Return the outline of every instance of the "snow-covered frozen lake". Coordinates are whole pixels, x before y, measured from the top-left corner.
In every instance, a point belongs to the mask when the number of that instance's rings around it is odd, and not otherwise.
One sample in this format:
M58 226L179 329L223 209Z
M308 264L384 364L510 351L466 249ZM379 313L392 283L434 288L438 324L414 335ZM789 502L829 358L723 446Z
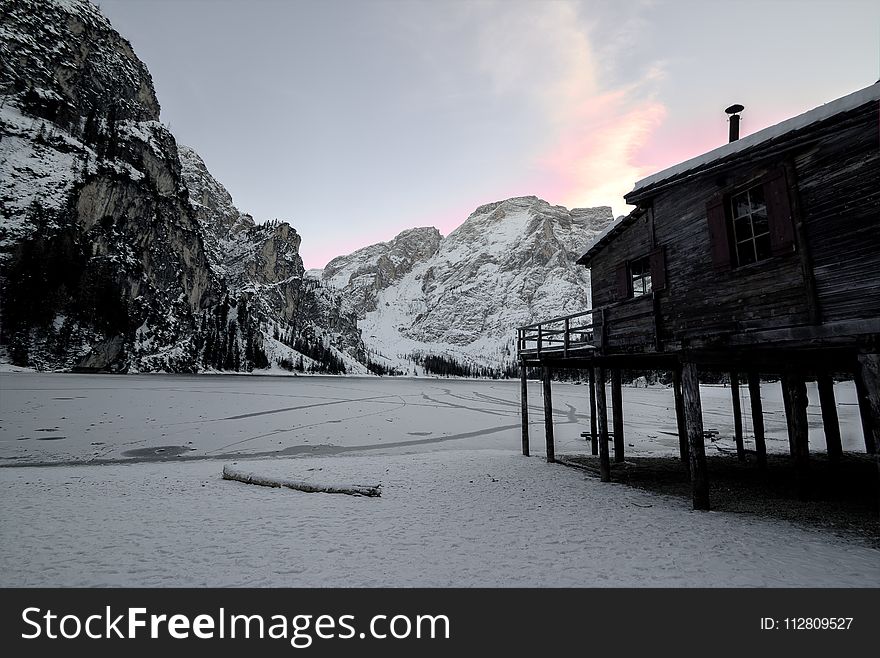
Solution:
M692 512L682 500L614 484L604 484L576 470L542 461L543 423L539 385L531 386L533 457L520 456L518 382L429 379L213 376L104 376L0 373L0 465L0 525L0 585L284 586L880 586L880 551L860 541L769 519L719 512ZM627 388L624 392L629 454L678 454L670 390ZM245 470L291 479L383 485L380 499L265 488L220 479L222 464L234 462ZM585 451L586 386L554 384L554 408L558 453ZM729 388L703 387L705 424L722 436L709 450L732 450ZM851 386L837 389L845 448L864 450ZM767 385L765 401L770 450L788 449L777 385ZM811 405L811 449L824 447L817 409Z
M520 450L519 382L513 381L389 378L142 375L101 375L1 373L0 386L0 464L167 459L179 454L189 458L225 458L231 455L272 456L326 455L374 452L420 452L455 449ZM677 454L678 442L671 388L624 388L624 422L629 454ZM555 433L558 453L583 451L585 444L579 435L589 424L588 388L584 385L553 383ZM719 430L719 440L706 446L709 452L733 450L730 388L702 386L704 427ZM849 382L835 386L844 450L865 451L853 385ZM769 451L782 452L789 450L779 384L765 384L762 391ZM542 393L538 382L529 383L532 452L539 455L544 450ZM825 451L817 393L814 384L809 389L810 450ZM740 387L746 436L752 432L747 387Z

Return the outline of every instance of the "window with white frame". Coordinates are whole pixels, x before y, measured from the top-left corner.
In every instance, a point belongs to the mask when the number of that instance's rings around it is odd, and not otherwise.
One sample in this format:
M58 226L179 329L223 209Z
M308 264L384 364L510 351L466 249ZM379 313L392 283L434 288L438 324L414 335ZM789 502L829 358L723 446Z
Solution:
M743 266L772 257L770 229L763 186L759 185L732 195L730 199L731 207L732 234L734 239L734 253L736 260L736 266Z

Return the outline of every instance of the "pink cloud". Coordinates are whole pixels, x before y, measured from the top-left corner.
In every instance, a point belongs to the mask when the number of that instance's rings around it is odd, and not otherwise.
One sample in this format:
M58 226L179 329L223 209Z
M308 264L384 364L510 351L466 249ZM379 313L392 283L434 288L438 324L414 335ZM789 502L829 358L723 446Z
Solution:
M538 186L540 194L569 207L610 205L618 212L624 212L623 194L631 190L635 181L649 173L653 164L641 158L641 151L666 116L665 106L652 98L641 99L633 98L632 90L622 89L603 93L584 100L578 107L572 109L554 145L537 159L537 166L540 172Z
M726 115L720 112L711 116L686 116L676 115L668 116L660 129L653 131L639 150L638 162L652 169L649 174L663 169L723 145L727 140L727 130Z
M698 156L724 145L728 142L728 129L727 118L720 106L717 112L695 116L677 116L663 123L662 130L652 130L634 154L634 162L644 175L648 175ZM763 108L749 112L747 107L741 127L741 135L745 136L777 123L797 114L803 110L796 108Z

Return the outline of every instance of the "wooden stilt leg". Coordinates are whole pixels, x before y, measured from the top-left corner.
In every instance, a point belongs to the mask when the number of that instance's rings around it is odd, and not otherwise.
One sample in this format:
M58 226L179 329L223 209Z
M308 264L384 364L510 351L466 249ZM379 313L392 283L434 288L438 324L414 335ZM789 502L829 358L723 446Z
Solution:
M854 377L864 441L867 454L878 454L878 450L875 444L872 427L871 416L871 411L868 391L862 375L862 368L860 366Z
M689 451L687 431L682 390L682 382L681 369L677 368L673 370L673 387L677 427L679 437L680 451L680 457L683 462L689 463Z
M551 370L549 366L543 366L543 394L545 425L546 451L546 461L549 463L555 462L555 448L553 430L551 380Z
M529 446L529 423L528 400L527 373L527 368L523 360L520 364L521 394L521 413L522 435L522 454L528 457L530 453Z
M589 368L589 384L590 406L590 424L591 446L591 451L592 455L598 455L597 411L596 402L595 369Z
M738 460L745 461L745 452L743 436L742 411L741 408L739 382L739 373L734 370L729 373L731 388L732 402L735 436L735 442Z
M699 386L698 372L695 363L685 363L682 367L682 389L689 448L689 458L693 496L693 509L704 510L709 510L709 491L708 472L705 451L701 404Z
M767 464L767 457L760 383L760 376L758 372L750 371L748 374L748 379L750 402L755 439L756 457L759 468L765 468Z
M780 380L780 384L782 391L782 396L785 416L787 421L787 431L789 442L790 455L793 459L796 453L791 425L787 420L792 417L791 397L786 390L786 381L784 377Z
M782 377L782 388L786 411L791 453L794 460L799 493L802 498L806 498L808 494L809 466L808 424L807 415L807 406L808 402L805 383L803 377L792 373L788 373Z
M858 378L865 393L868 426L872 440L874 454L880 454L880 353L865 353L858 356L859 368Z
M621 372L619 368L613 368L611 374L613 427L614 439L614 462L619 463L625 461L625 448L623 418Z
M607 406L605 387L606 372L604 367L600 366L596 368L596 396L598 420L598 434L600 470L600 477L603 482L609 482L611 479L610 464L610 458L608 444L608 429Z
M877 464L878 474L875 501L875 514L880 515L880 353L863 353L858 356L858 366L857 380L861 381L862 387L865 392L868 427L873 446L873 453Z
M839 421L834 392L834 384L831 375L819 375L817 379L818 389L827 449L828 460L832 463L838 463L842 455L842 447Z

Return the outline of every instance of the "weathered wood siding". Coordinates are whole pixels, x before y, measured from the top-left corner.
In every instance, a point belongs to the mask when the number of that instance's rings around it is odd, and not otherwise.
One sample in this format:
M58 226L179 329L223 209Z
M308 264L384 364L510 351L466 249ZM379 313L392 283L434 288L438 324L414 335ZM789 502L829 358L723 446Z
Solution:
M602 318L607 325L605 332L606 346L616 351L633 351L646 347L653 347L655 332L655 324L653 308L653 297L649 295L643 295L620 304L616 304L606 308Z
M657 295L662 342L673 348L685 339L717 336L735 332L810 324L816 318L823 322L880 317L880 163L877 104L869 105L798 134L795 138L757 148L748 162L733 165L670 186L653 196L653 241L650 211L623 230L591 260L593 307L611 306L607 336L610 350L653 342L653 317L632 322L628 331L612 319L624 315L629 304L635 312L646 303L647 297L620 301L615 277L620 263L647 255L655 244L665 247L666 289ZM719 270L712 258L706 203L719 195L746 188L783 170L787 180L792 211L807 248L796 249L747 266ZM811 268L816 294L810 294ZM810 311L818 300L818 316Z
M592 303L594 308L604 307L620 301L616 288L616 269L620 263L645 256L651 251L651 244L649 220L649 216L644 216L628 227L625 232L609 243L590 265L592 282Z
M880 317L880 118L877 107L873 105L846 117L832 136L822 140L820 145L800 153L794 158L801 211L812 256L821 320L825 322Z
M675 341L690 337L799 324L807 321L806 302L800 261L796 253L792 252L745 266L723 270L717 269L712 259L706 205L711 199L734 185L748 187L751 180L758 180L778 166L778 161L759 168L749 165L735 168L722 177L703 177L660 194L654 201L655 233L657 241L666 248L667 289L660 297L665 339Z

